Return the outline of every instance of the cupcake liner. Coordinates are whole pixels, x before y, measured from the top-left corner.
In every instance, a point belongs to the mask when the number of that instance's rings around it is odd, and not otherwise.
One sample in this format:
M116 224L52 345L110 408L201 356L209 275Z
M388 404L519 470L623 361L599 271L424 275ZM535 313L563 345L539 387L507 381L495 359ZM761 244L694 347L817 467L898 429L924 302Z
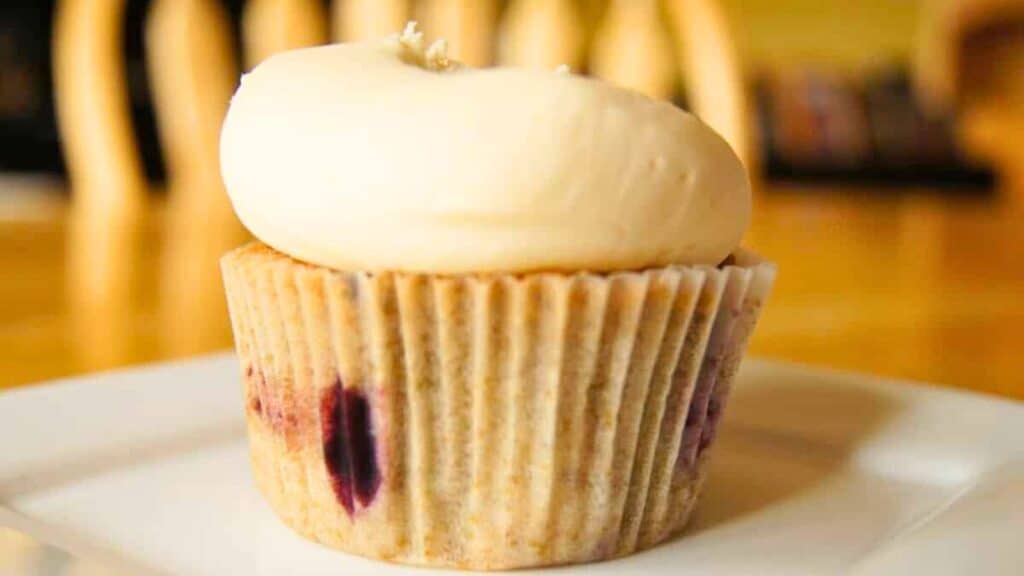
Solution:
M224 257L223 270L244 383L253 467L257 485L282 520L309 538L361 555L408 563L490 569L582 562L627 554L665 539L684 525L699 491L709 447L747 339L774 278L774 268L745 253L727 268L671 267L631 273L457 276L387 273L345 273L299 263L256 242Z

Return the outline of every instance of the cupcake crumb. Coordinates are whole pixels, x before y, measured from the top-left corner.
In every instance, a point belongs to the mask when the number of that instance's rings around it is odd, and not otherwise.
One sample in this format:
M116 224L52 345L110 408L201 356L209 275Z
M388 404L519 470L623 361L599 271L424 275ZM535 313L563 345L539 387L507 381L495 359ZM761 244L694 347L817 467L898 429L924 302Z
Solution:
M416 21L409 21L397 39L400 50L399 55L402 60L425 70L437 72L445 72L458 69L461 65L448 56L448 41L443 38L436 40L424 49L424 35L419 29Z

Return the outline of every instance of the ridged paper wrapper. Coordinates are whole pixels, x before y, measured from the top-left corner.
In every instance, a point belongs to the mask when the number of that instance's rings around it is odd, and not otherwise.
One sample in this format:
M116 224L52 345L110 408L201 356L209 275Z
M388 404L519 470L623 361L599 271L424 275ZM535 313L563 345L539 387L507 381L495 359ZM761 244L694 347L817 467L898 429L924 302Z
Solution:
M410 564L495 569L586 562L630 554L663 541L686 525L702 486L708 451L748 338L774 280L775 267L744 251L725 267L673 266L636 272L452 276L398 273L342 272L299 262L256 242L226 255L222 265L243 383L255 483L284 522L308 538L358 555Z

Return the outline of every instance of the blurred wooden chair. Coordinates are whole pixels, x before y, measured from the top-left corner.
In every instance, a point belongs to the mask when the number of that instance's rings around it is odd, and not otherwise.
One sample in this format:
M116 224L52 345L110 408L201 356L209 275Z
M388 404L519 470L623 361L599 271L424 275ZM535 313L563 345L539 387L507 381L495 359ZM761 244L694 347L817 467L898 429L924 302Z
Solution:
M520 0L509 5L504 17L504 25L498 37L498 61L507 65L552 69L564 64L575 70L580 70L586 62L585 54L586 26L579 11L578 3L573 0Z
M137 213L144 201L146 189L144 172L132 131L123 59L121 25L126 0L64 0L58 5L55 17L53 54L56 109L70 182L76 209L81 211L124 215Z
M320 0L249 0L245 5L242 17L243 46L246 68L250 69L268 56L281 51L326 43L328 38L327 31L327 17Z
M333 37L351 40L364 40L390 34L401 29L412 16L410 0L334 0L331 4L332 24L331 28Z
M1024 204L1024 148L1020 144L1024 138L1024 8L1022 0L934 0L924 5L914 70L918 91L925 105L935 112L956 115L958 140L969 156L993 164L1017 203Z
M54 65L57 114L74 201L80 212L105 214L136 215L145 204L148 189L132 127L121 34L125 0L61 0L57 7L54 40ZM152 5L146 29L146 43L155 112L167 168L170 197L189 211L217 217L231 213L221 185L217 152L220 125L238 76L230 46L229 23L217 0L156 0Z
M169 196L181 211L229 221L232 213L220 178L219 155L220 127L239 76L237 60L232 50L230 19L217 0L155 0L150 7L145 30L147 60L153 104L167 169Z
M692 110L726 138L754 173L756 155L740 65L726 22L715 0L359 0L333 0L329 14L320 0L248 0L243 11L243 61L248 68L277 51L327 42L331 27L335 41L363 38L398 28L410 16L421 20L428 35L448 38L453 54L472 65L508 64L549 67L562 63L658 97L673 98L683 90ZM231 214L219 177L218 142L220 125L239 74L226 15L218 0L155 0L150 8L145 33L154 106L167 168L171 202L191 213L217 217ZM55 80L60 127L76 204L104 213L135 212L146 203L146 185L139 154L133 141L121 43L121 24L126 0L59 0L55 34Z
M148 347L137 348L132 323L137 321L141 306L151 305L149 272L160 275L156 299L161 317L162 357L209 350L230 342L217 331L227 325L217 266L219 256L246 238L230 207L220 176L218 153L220 126L239 75L228 17L218 0L154 0L149 6L144 35L154 111L167 169L167 200L159 210L148 210L150 186L145 179L132 127L121 34L125 0L61 0L57 7L54 43L54 66L58 116L74 202L67 229L67 293L76 359L82 369L106 368L143 353ZM180 323L188 321L191 340L180 339Z

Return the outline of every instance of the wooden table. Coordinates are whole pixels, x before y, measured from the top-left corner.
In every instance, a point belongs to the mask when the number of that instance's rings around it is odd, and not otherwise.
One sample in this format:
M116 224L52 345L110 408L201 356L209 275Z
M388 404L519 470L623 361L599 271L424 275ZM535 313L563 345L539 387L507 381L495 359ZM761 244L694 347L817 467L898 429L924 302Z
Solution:
M759 195L747 244L779 263L780 279L752 343L752 352L762 356L908 378L1024 399L1024 210L998 198L981 200L896 191L868 193L778 186ZM0 221L0 262L3 272L0 300L0 387L9 387L72 374L212 352L229 347L231 339L216 261L221 253L246 239L234 223L208 224L159 208L139 223L79 221L68 216L66 208L58 208L45 218Z

